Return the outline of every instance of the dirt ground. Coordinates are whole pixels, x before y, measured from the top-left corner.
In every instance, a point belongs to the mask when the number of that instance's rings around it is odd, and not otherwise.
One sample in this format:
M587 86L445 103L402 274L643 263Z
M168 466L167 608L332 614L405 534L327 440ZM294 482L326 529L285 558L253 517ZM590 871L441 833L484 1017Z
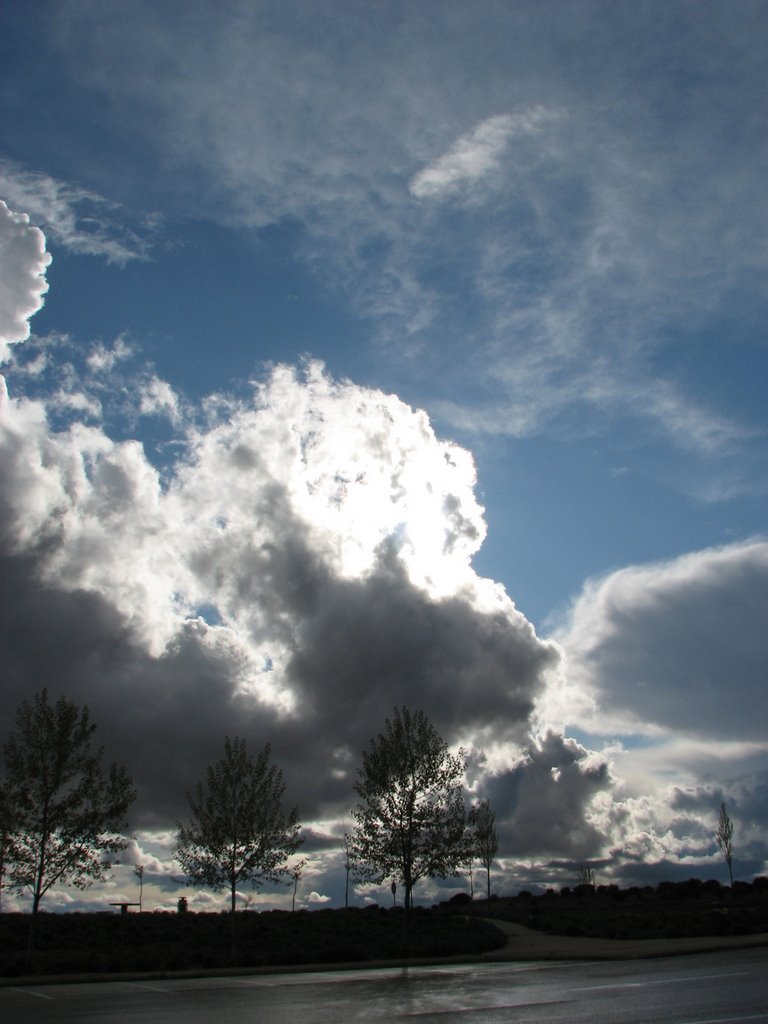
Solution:
M519 961L605 959L616 960L666 956L707 951L745 948L768 945L768 933L731 936L717 936L659 939L609 939L563 936L554 935L530 929L522 925L495 920L494 924L508 935L508 943L504 948L485 955L482 959L490 961Z

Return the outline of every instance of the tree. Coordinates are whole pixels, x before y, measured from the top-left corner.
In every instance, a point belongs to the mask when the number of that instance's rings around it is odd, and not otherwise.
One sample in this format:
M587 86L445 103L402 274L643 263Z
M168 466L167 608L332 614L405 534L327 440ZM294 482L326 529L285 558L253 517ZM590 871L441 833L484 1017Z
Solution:
M145 870L144 865L139 864L134 867L134 875L138 878L140 886L139 902L140 914L142 910L143 898L144 874Z
M306 858L301 858L292 865L290 869L290 876L293 882L292 900L291 911L295 913L295 901L299 882L302 877L304 868L308 862Z
M495 814L487 800L483 800L477 805L472 807L469 816L470 840L470 856L475 856L479 859L486 871L487 891L487 900L491 898L491 886L490 877L492 865L498 849L498 843L495 822Z
M300 846L298 815L296 807L287 813L281 808L285 788L281 770L269 764L270 746L265 746L254 760L248 755L244 739L226 737L224 758L207 768L206 784L198 783L194 796L189 797L192 816L188 826L179 825L176 857L188 877L189 883L205 885L216 891L229 891L233 915L236 908L237 887L244 883L258 889L264 882L279 882L288 873L287 860Z
M2 895L13 860L15 848L15 815L8 786L4 781L0 781L0 912L2 908Z
M577 886L590 886L594 889L596 882L596 878L594 870L588 863L582 863L578 865Z
M731 888L733 885L733 873L732 869L733 853L733 845L732 841L734 828L733 823L727 812L725 802L721 802L719 816L716 838L718 845L721 850L729 871L729 877Z
M106 774L102 768L103 748L91 749L96 726L91 721L87 706L79 707L62 696L53 706L45 689L30 701L24 701L17 711L16 726L4 748L7 776L6 785L13 812L13 830L9 878L18 889L30 889L33 898L30 952L35 919L42 898L56 883L70 883L81 890L104 878L111 865L109 856L125 848L128 841L120 834L125 828L126 814L136 795L132 781L123 768L113 763Z
M342 840L342 851L343 865L345 872L345 908L349 909L349 880L350 874L353 864L353 838L350 832L345 828Z
M363 761L354 788L361 802L353 813L357 824L353 838L354 856L357 872L361 878L380 883L391 876L403 884L406 916L412 905L412 893L415 882L424 877L445 877L456 873L466 854L464 840L466 824L462 785L465 763L463 752L453 755L422 711L411 712L405 707L394 711L393 719L386 719L384 732L371 742L369 751L363 753Z

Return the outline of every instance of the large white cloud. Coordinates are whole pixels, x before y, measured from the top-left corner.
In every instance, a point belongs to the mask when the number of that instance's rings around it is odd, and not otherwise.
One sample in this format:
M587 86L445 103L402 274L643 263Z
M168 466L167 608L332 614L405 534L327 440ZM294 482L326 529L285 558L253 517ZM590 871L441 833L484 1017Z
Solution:
M427 417L390 395L282 367L248 403L211 399L205 412L185 408L168 384L149 372L114 388L72 374L42 399L22 399L19 367L0 408L1 640L8 704L40 684L90 702L111 750L140 776L141 814L166 825L226 731L271 741L305 810L337 812L347 802L357 754L395 702L422 703L449 739L471 741L478 789L491 785L506 827L520 834L519 852L590 857L612 841L628 860L645 850L659 861L694 849L677 835L667 788L641 796L637 786L672 766L697 794L707 755L735 794L739 773L761 771L761 623L765 609L763 542L619 572L588 587L559 636L569 651L569 699L559 718L599 735L641 730L644 748L614 745L600 757L556 731L527 737L559 653L542 642L502 588L476 577L468 562L485 535L469 454L436 438ZM175 211L253 226L290 222L309 265L350 299L405 362L411 384L441 399L462 379L462 403L431 405L467 428L513 434L596 432L620 415L699 455L732 454L750 430L708 406L688 380L686 341L712 320L735 290L753 304L765 266L759 43L745 6L737 18L698 2L631 21L606 19L601 5L556 5L563 18L535 17L536 5L501 5L488 21L460 0L416 7L396 23L376 4L314 7L299 26L284 4L230 4L231 19L194 0L184 20L142 0L103 16L101 0L81 0L55 10L41 30L55 39L56 68L108 100L121 143L153 163L143 181ZM7 180L59 245L119 261L145 253L144 242L112 224L111 179L125 181L104 153L84 189L13 166ZM154 465L137 441L114 439L98 419L117 393L138 415L167 415L185 454ZM91 352L90 372L119 372L125 346ZM15 326L40 304L14 285L9 306ZM500 112L558 110L544 125ZM659 375L666 347L674 347L677 374Z
M672 733L714 740L764 740L768 722L765 695L768 645L764 626L768 618L768 542L757 540L697 552L663 563L625 568L588 584L572 606L567 622L557 635L566 652L569 682L594 694L599 709L595 717L585 720L594 731Z
M24 213L15 213L0 199L0 363L8 356L8 344L26 340L30 335L29 318L41 308L44 296L48 289L45 273L51 259L45 248L45 238L39 229L30 225L29 217Z
M737 877L750 877L765 870L766 684L768 649L764 625L768 618L768 542L760 539L694 552L667 562L627 567L587 583L555 634L565 653L561 686L546 691L539 711L590 738L610 767L612 786L593 800L586 817L602 841L596 845L601 870L624 882L722 875L714 834L720 800L726 799L743 846Z
M249 401L209 400L205 420L181 424L182 455L160 474L137 441L114 442L98 424L81 422L87 400L68 403L69 425L52 429L45 400L17 400L5 393L0 408L0 476L3 482L0 528L5 554L2 652L9 682L9 706L28 691L30 679L89 702L115 748L131 762L137 735L142 737L143 814L150 817L176 805L226 733L241 731L272 743L307 810L349 805L356 758L396 703L423 707L450 742L496 743L516 750L527 741L534 704L560 661L557 646L541 640L501 587L476 575L469 560L484 538L484 520L474 494L474 468L469 453L436 437L425 414L382 392L330 379L318 364L299 370L278 366ZM178 730L174 768L164 767L166 737ZM49 641L43 648L29 641L43 628Z

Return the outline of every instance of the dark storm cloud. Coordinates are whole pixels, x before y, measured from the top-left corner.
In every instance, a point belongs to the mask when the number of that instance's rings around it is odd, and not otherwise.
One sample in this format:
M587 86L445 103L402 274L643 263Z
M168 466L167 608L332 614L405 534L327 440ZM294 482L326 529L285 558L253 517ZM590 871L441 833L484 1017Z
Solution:
M595 690L608 730L647 728L649 723L684 734L728 740L763 740L768 722L764 689L768 656L765 628L768 617L768 542L757 540L693 553L665 563L627 568L587 585L571 610L569 625L558 635L568 654L570 679Z
M591 753L579 743L553 731L548 731L528 746L513 768L489 779L485 785L492 804L497 810L505 852L516 858L535 857L545 854L565 856L578 860L588 860L599 856L608 838L588 818L589 805L597 794L608 791L614 783L607 762Z
M479 543L485 528L472 492L474 474L467 454L436 440L425 417L391 397L330 381L316 371L305 381L283 368L265 385L255 406L230 408L226 420L193 437L188 457L179 463L165 488L136 443L115 444L98 429L72 424L58 433L48 425L44 405L6 399L0 457L4 502L0 527L5 557L0 654L8 677L2 723L7 731L19 700L42 688L90 706L109 756L125 764L140 789L134 818L141 826L170 827L185 811L185 795L221 752L224 735L242 735L254 749L268 742L286 777L288 801L297 803L305 820L319 814L342 816L353 803L352 785L361 754L397 704L424 709L449 743L524 743L536 700L560 660L557 646L540 640L500 587L478 579L469 568L469 555ZM430 590L432 573L442 577L443 593Z
M183 810L186 793L204 773L205 765L220 754L225 733L254 733L254 729L238 710L232 682L233 666L225 655L215 654L201 644L192 625L181 633L168 652L159 658L149 656L121 615L100 596L79 591L66 592L39 582L33 558L7 557L0 562L0 661L3 671L3 693L0 729L4 740L13 725L17 704L46 687L54 700L61 696L88 706L97 728L96 741L105 747L105 758L123 763L135 780L139 796L132 815L133 826L169 826Z

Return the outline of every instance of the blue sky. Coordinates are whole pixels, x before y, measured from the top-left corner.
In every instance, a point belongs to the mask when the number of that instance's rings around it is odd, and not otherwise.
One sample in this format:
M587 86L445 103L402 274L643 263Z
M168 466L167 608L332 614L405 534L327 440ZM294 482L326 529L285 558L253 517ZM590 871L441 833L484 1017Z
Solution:
M507 838L498 884L561 882L586 858L616 880L719 871L712 836L718 801L727 797L742 837L743 874L762 872L766 858L765 666L766 534L766 16L762 3L332 3L166 3L8 3L0 19L0 196L3 200L4 476L4 559L28 590L3 649L9 679L8 724L16 701L43 684L88 701L129 768L135 741L114 707L128 705L160 735L181 708L208 709L210 727L181 740L175 779L214 756L225 732L271 741L299 795L313 824L310 878L317 899L338 894L337 834L360 752L396 701L423 705L447 737L472 752L474 796L492 791ZM158 894L171 892L168 831L179 801L152 776L150 757L141 773L135 858L156 857ZM60 613L58 655L49 666L20 640ZM557 813L569 821L556 842L545 825ZM340 759L325 778L310 759ZM342 694L360 708L344 723ZM48 280L36 292L25 269Z

